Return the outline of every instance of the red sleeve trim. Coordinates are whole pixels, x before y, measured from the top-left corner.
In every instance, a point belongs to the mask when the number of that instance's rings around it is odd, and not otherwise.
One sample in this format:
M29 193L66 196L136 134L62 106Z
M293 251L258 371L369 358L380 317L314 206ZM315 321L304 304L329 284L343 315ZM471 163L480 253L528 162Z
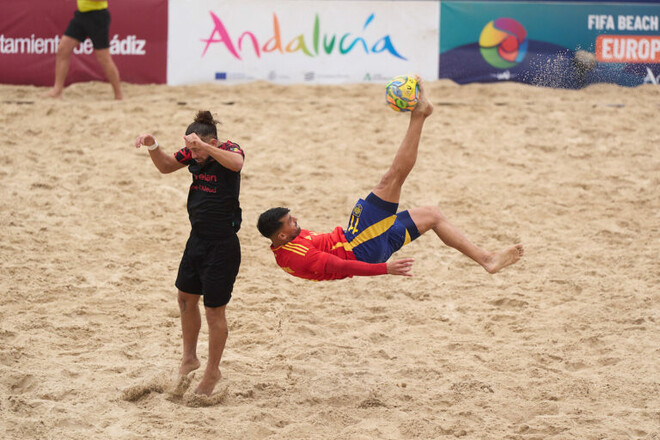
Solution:
M192 160L192 156L190 151L186 146L175 153L174 154L175 159L179 162L183 164L189 164Z
M222 150L233 152L241 155L245 158L245 154L241 147L237 144L230 141L226 141L219 146Z

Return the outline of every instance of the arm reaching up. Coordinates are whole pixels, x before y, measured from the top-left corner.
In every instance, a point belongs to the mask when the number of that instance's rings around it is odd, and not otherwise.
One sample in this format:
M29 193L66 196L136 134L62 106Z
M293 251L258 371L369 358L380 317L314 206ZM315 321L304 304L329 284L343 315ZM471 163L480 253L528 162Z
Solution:
M184 167L185 165L177 161L173 156L168 154L161 150L155 138L150 134L144 134L137 137L135 141L135 147L138 148L143 145L147 147L153 163L160 172L164 174L170 173L178 170Z

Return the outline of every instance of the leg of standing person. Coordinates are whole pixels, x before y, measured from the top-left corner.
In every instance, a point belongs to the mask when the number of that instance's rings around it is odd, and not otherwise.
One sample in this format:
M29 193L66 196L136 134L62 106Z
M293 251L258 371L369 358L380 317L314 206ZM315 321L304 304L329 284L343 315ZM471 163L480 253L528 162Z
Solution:
M104 49L97 49L94 51L97 59L101 65L105 74L113 89L115 99L119 100L123 99L123 96L121 88L120 75L118 70L110 54L110 50L108 48Z
M201 317L198 305L200 295L196 295L183 292L179 289L178 294L178 300L181 316L181 321L183 340L183 356L179 371L179 375L186 375L192 371L196 370L200 365L196 352L198 338L201 326Z
M203 377L194 393L210 396L215 386L222 376L220 371L219 366L228 336L228 328L225 313L226 305L219 307L205 307L207 321L209 329L209 351L207 365Z
M55 78L54 86L47 92L45 96L53 98L61 98L61 97L70 65L70 59L74 49L81 43L74 38L64 35L59 43L56 57Z

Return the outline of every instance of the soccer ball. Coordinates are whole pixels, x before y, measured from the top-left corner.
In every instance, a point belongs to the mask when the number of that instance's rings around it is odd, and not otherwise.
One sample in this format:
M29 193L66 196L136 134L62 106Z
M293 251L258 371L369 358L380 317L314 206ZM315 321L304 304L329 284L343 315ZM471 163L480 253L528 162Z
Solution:
M407 112L413 110L417 104L419 95L419 87L416 80L413 76L405 76L401 75L393 78L386 86L386 102L389 107L398 112Z

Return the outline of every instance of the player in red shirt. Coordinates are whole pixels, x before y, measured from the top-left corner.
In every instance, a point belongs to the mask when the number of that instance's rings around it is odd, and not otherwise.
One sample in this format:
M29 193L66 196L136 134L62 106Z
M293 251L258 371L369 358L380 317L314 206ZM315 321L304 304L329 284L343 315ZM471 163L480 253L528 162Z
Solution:
M347 228L336 227L331 233L319 234L300 228L288 208L279 207L270 209L260 215L257 226L261 234L272 241L271 248L277 263L284 271L298 277L315 281L338 279L355 276L396 275L411 276L412 258L387 261L392 254L431 229L447 245L456 249L474 260L490 273L494 273L518 261L524 253L521 243L511 246L499 252L489 252L475 245L434 206L428 206L397 212L403 183L415 164L424 121L433 113L433 107L426 94L422 80L418 78L420 93L418 104L411 113L408 129L390 167L373 191L364 199L359 199L352 211Z

